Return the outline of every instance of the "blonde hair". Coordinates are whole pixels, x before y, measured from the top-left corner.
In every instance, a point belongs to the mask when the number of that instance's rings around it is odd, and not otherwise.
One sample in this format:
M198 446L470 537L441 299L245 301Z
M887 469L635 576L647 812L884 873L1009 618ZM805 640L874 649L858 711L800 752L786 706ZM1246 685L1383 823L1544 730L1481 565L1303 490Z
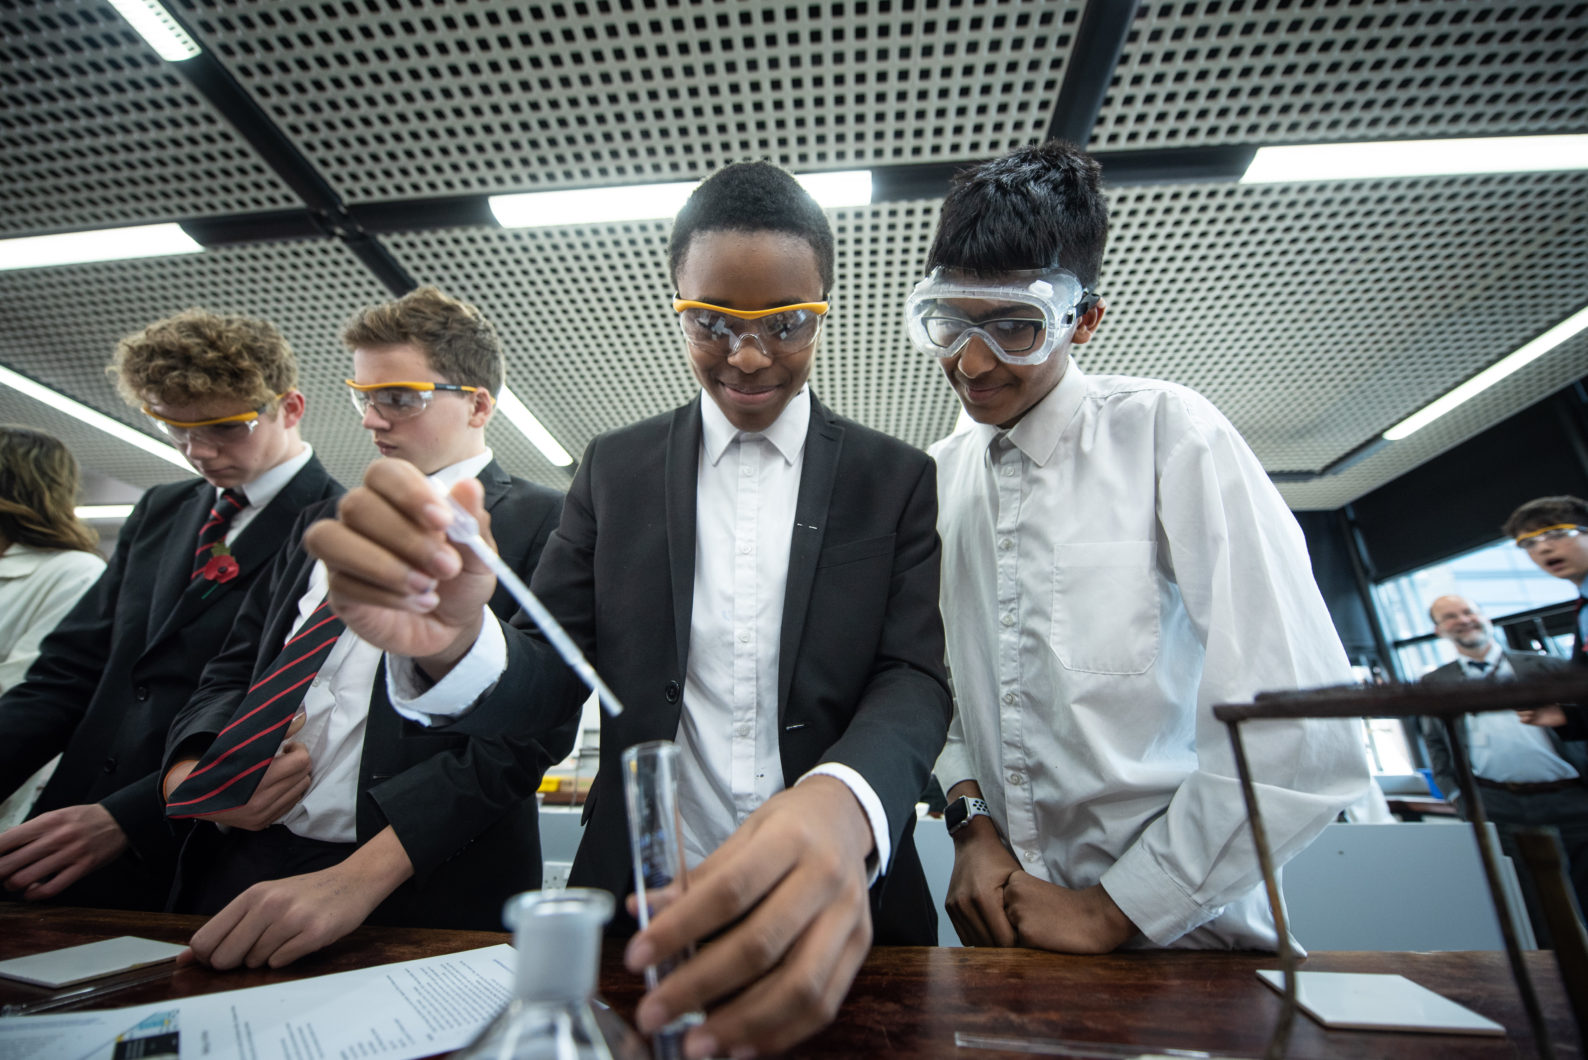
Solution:
M277 328L268 322L243 316L218 314L199 309L188 309L120 340L110 368L122 397L131 405L153 404L184 405L215 398L233 399L251 407L274 406L277 396L297 387L298 376L294 354Z
M495 328L476 307L451 297L432 285L415 289L399 299L359 310L345 325L340 338L349 349L370 349L412 344L423 351L431 368L451 383L482 387L494 397L501 392L505 368L501 341Z
M23 426L0 425L0 536L11 542L43 548L94 552L99 535L78 519L73 511L80 482L78 463L64 444L54 437Z

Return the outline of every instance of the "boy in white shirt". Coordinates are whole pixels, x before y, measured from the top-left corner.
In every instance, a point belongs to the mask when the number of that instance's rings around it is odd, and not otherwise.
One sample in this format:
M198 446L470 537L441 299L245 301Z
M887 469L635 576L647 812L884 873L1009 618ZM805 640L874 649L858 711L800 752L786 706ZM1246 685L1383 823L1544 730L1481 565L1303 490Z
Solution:
M941 212L926 277L908 301L911 341L939 362L975 425L936 444L943 550L943 610L958 710L935 772L947 793L957 856L946 907L966 943L1103 953L1128 945L1273 949L1277 943L1225 728L1211 717L1214 703L1247 701L1259 691L1349 682L1348 663L1314 582L1300 529L1241 436L1205 399L1177 385L1141 379L1085 376L1069 359L1070 346L1091 340L1105 313L1096 285L1108 223L1096 162L1070 145L1051 141L987 163L958 178ZM1348 721L1253 722L1244 733L1274 854L1280 863L1296 853L1364 789L1368 773L1354 726Z

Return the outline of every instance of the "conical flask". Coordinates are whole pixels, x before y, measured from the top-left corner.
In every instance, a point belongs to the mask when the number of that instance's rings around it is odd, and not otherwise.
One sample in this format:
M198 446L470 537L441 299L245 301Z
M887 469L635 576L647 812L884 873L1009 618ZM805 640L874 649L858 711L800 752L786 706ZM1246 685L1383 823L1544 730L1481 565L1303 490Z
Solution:
M613 896L601 890L571 889L522 893L509 900L504 909L505 924L514 931L517 956L516 995L478 1038L454 1056L475 1060L650 1060L643 1043L619 1016L596 999L602 930L613 914Z

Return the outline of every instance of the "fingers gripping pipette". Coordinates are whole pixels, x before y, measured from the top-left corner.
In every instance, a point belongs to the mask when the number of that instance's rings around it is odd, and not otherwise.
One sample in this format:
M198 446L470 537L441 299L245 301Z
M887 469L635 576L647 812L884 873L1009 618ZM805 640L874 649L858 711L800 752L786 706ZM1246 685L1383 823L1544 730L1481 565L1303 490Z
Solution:
M622 705L562 626L522 580L481 537L477 520L450 494L444 494L443 498L449 506L454 518L444 531L451 540L468 548L492 571L517 602L529 615L563 660L597 696L602 707L609 715L615 716L622 713Z

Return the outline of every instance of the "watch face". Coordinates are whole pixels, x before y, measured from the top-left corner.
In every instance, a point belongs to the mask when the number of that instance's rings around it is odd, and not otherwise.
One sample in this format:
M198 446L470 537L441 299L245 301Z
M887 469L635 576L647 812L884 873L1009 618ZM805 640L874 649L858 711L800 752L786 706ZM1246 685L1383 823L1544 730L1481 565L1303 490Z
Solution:
M949 832L953 832L965 824L968 818L968 809L967 800L962 797L951 802L946 806L944 816L946 826Z

